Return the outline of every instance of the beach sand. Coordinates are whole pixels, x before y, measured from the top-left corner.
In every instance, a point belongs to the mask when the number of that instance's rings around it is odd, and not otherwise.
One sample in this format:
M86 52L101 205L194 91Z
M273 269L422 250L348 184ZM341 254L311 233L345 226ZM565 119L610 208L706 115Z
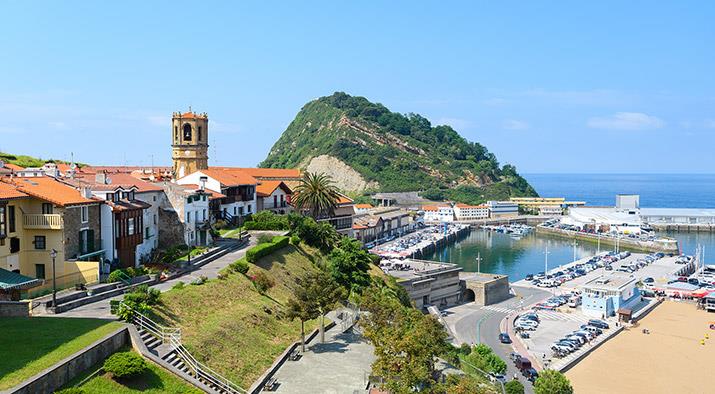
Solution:
M709 329L709 322L715 322L715 314L696 309L694 304L670 301L666 301L640 321L638 327L625 330L604 344L566 373L577 394L604 393L669 393L702 393L715 392L715 373L712 368L715 357L715 330ZM710 338L701 346L701 341L707 333ZM642 328L647 328L651 334L642 334Z

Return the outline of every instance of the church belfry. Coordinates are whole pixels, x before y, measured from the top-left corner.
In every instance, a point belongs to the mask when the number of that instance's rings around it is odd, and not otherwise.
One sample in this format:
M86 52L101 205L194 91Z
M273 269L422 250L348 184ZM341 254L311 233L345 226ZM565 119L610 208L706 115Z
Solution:
M181 178L198 170L208 169L208 117L206 113L199 114L190 111L185 113L176 112L172 114L172 150L173 172L175 178Z

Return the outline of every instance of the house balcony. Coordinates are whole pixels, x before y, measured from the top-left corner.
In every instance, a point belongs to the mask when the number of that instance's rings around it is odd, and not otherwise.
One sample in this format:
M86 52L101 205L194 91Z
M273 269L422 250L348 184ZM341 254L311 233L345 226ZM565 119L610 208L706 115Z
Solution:
M63 229L63 217L59 214L23 214L23 227L26 229L40 229L59 230Z

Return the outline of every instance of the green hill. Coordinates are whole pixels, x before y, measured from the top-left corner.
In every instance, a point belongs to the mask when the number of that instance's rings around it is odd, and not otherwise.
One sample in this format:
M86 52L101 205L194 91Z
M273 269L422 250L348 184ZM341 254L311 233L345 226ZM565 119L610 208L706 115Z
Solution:
M323 257L319 251L303 244L298 247L290 245L253 263L247 275L233 273L224 279L211 280L202 285L188 285L181 289L174 289L162 295L160 303L153 311L162 322L170 326L180 326L182 331L182 341L197 359L243 387L248 388L292 342L300 339L300 322L285 319L284 306L293 293L298 278L308 271L317 270L316 263ZM264 272L276 283L265 296L258 293L249 278L260 271ZM317 323L306 324L306 333L316 328Z
M448 125L433 126L428 119L413 113L404 115L392 112L381 104L372 103L363 97L355 97L338 91L330 96L318 98L306 104L274 145L260 167L296 167L330 174L343 190L356 192L371 191L399 192L404 191L423 191L422 196L432 199L446 198L469 203L477 203L490 199L503 199L512 196L536 196L536 191L517 172L514 166L499 164L495 156L479 143L467 141Z
M6 163L17 165L24 168L33 167L40 167L49 162L71 164L61 160L49 159L45 160L43 159L25 155L16 155L8 153L0 152L0 160ZM75 163L80 167L81 167L85 164Z

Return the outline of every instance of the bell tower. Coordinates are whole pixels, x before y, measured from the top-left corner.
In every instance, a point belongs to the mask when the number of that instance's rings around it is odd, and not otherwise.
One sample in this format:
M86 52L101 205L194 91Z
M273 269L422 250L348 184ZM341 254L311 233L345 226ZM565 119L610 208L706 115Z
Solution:
M198 170L208 169L208 117L206 113L199 114L192 112L190 107L188 112L184 113L176 112L172 114L172 151L173 175L175 179L181 178Z

